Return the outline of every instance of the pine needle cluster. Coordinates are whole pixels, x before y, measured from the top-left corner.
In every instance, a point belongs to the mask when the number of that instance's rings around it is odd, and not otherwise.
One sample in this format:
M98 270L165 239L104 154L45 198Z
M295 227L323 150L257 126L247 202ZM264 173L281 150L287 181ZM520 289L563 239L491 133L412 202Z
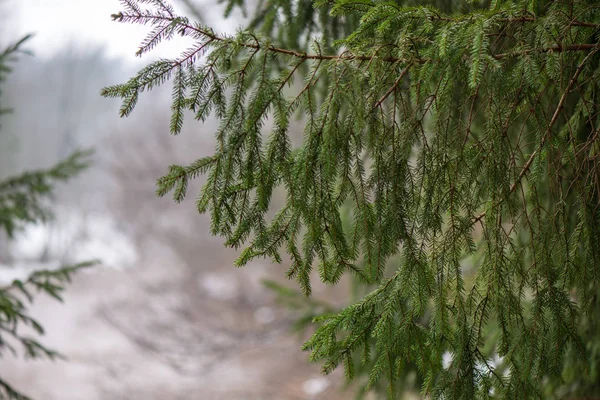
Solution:
M104 88L103 96L123 98L121 116L131 114L140 93L172 80L173 92L171 134L179 134L187 112L202 122L213 115L219 122L214 154L184 166L173 166L158 182L158 196L171 193L178 203L186 196L188 183L202 174L208 178L197 199L197 211L211 215L211 233L225 238L228 246L243 249L235 265L241 266L258 257L278 263L291 259L287 276L296 280L305 295L310 297L313 268L324 283L335 284L347 272L374 290L344 309L317 317L318 329L304 345L312 360L322 361L325 374L342 364L350 380L367 365L367 388L385 382L389 398L397 398L397 381L409 364L415 367L421 379L421 394L444 399L501 398L546 398L557 393L588 393L597 389L599 361L598 330L600 240L599 97L600 4L591 0L544 1L538 0L441 2L439 8L408 1L384 2L367 0L261 1L249 28L232 35L216 34L211 28L178 15L162 0L122 0L123 11L113 15L115 21L150 25L152 30L137 52L142 56L160 42L180 35L192 38L196 44L178 58L154 61L125 83ZM305 127L301 146L292 146L289 129L294 116L300 116ZM285 205L269 218L274 190L285 190ZM227 11L244 6L243 0L230 0ZM444 353L452 356L448 366L442 364Z

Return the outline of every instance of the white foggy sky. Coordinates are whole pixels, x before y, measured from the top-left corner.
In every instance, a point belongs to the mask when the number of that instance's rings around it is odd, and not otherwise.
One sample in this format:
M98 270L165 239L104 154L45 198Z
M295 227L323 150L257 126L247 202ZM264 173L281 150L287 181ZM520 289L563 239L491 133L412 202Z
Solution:
M127 62L139 62L140 59L134 56L139 44L149 30L149 26L133 25L113 22L109 16L124 9L118 0L0 0L0 12L5 14L0 23L5 26L0 28L0 35L7 36L1 42L14 40L24 34L32 32L36 34L35 39L30 42L28 48L32 49L37 57L48 57L67 46L74 46L83 50L87 47L91 49L104 48L106 56L119 58ZM177 37L174 42L157 47L151 54L153 58L160 57L175 57L192 42ZM203 12L207 13L206 20L218 31L233 31L232 22L226 23L220 17L223 11L214 7L204 7ZM177 12L183 13L185 9L178 5L176 1L171 1Z

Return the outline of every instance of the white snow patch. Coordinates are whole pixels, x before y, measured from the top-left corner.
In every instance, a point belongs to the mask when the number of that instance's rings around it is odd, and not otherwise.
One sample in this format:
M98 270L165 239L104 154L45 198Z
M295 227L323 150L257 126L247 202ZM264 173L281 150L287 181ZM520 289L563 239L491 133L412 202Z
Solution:
M448 369L450 366L452 362L453 356L451 352L447 351L445 351L443 355L442 362L442 364L444 369Z
M91 258L101 259L104 265L121 269L122 268L134 264L138 258L134 245L127 236L117 229L115 221L105 216L98 216L89 219L86 227L89 231L87 240L83 242L81 246L75 246L74 258L78 260L83 260Z
M504 359L504 357L500 357L497 353L494 353L491 361L490 364L493 368L496 368L503 363Z
M202 289L206 291L209 296L217 299L228 300L235 298L238 290L237 283L233 280L227 279L227 277L220 274L211 273L204 276L200 284Z
M58 262L18 262L11 265L0 264L0 286L10 285L15 280L19 280L24 281L28 279L30 275L36 271L43 270L54 270L60 268L62 265Z
M330 385L329 379L322 377L317 378L312 378L304 382L302 388L305 393L310 396L315 396L320 394L324 392Z
M28 225L10 244L11 254L14 259L21 260L39 260L44 252L46 257L51 260L60 260L64 263L73 263L97 259L101 261L104 265L120 269L133 264L137 261L138 255L134 244L124 233L119 230L115 221L107 215L99 213L85 214L74 212L62 212L57 214L56 220L49 224L36 224Z

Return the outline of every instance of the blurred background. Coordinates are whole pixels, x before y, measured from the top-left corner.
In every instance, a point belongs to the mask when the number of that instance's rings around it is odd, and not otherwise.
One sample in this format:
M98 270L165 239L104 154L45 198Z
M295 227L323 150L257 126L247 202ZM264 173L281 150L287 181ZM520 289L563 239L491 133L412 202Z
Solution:
M352 399L351 391L344 392L341 371L324 378L299 347L306 335L291 332L297 316L277 304L275 295L262 284L265 277L285 283L285 266L256 263L240 270L232 266L238 252L225 248L220 240L209 235L209 219L196 213L193 194L182 205L155 196L155 181L173 163L186 164L213 151L214 121L201 124L188 118L180 137L169 136L170 85L141 98L135 112L127 119L118 118L119 101L100 97L100 88L125 81L140 67L153 59L178 55L187 43L181 41L159 46L150 56L140 60L133 55L147 32L146 27L113 23L109 15L122 10L118 0L0 0L0 47L4 47L31 32L35 36L25 45L34 55L21 57L3 88L1 102L15 111L3 117L0 135L0 179L32 169L49 167L79 148L95 148L91 166L76 179L58 187L52 205L56 218L52 222L29 226L10 243L0 236L0 285L25 277L34 269L98 258L102 264L78 275L66 291L64 305L46 296L38 296L31 311L47 330L42 343L66 355L67 361L24 360L4 353L0 361L0 375L24 393L40 400L150 399ZM225 21L215 1L173 0L178 13L207 21L218 31L233 31L244 22L239 14ZM343 304L347 291L343 285L332 289L319 286L315 280L314 295L333 304ZM200 187L200 179L190 193Z

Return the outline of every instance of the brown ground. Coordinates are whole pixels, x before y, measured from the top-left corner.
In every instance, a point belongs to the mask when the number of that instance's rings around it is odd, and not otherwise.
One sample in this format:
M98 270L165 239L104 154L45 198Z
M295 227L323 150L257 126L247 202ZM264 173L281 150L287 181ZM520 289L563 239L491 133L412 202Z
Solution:
M350 392L340 393L341 370L325 378L319 372L319 366L307 363L307 354L300 351L301 339L290 332L291 315L273 303L273 295L261 285L263 277L283 276L283 267L257 263L238 270L223 261L236 256L216 244L200 244L212 266L193 269L170 264L158 258L139 267L123 270L100 267L80 275L69 289L63 305L45 297L39 298L32 310L48 330L43 342L59 350L68 357L69 361L24 361L8 358L0 360L1 376L38 400L153 399L194 399L209 400L232 399L262 400L273 399L344 399L353 397Z

